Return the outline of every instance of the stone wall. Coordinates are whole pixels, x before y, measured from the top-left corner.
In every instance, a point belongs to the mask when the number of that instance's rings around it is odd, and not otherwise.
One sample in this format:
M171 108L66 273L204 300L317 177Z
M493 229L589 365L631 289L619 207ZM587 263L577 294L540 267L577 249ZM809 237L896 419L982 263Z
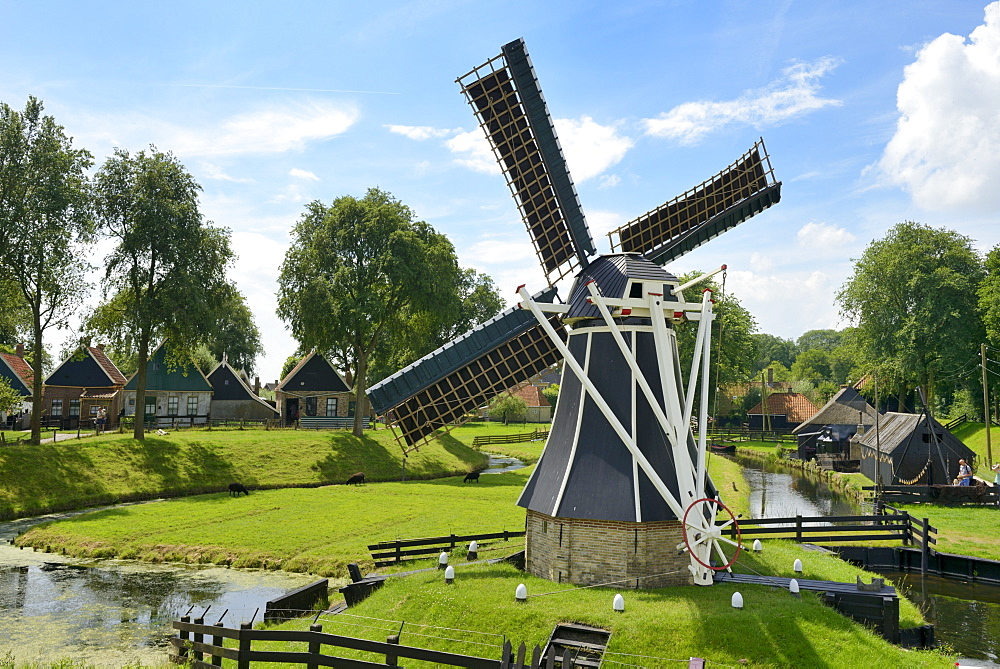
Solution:
M616 587L647 588L693 584L688 553L678 553L677 546L685 541L680 521L635 522L558 518L528 510L526 527L526 570L533 575L553 581L589 585L622 581Z

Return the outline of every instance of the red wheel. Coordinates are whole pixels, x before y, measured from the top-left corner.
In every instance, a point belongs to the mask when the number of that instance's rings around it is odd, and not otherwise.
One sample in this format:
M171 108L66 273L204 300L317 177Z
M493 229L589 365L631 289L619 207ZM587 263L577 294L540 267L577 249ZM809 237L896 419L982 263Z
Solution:
M735 514L719 500L710 498L701 498L690 503L685 511L683 519L685 547L698 564L714 571L726 570L734 564L741 551L741 534ZM731 525L735 527L736 533L736 541L734 542L719 535L717 538L706 535L695 540L696 545L708 538L715 542L719 539L735 546L736 550L731 560L722 566L716 567L702 561L694 550L689 535L689 528L693 528L702 532L703 528L688 524L688 517L695 506L702 503L714 505L716 511L711 515L714 527L714 519L720 507L729 515L730 520L722 525L719 530L727 528ZM721 550L716 543L716 548L721 554Z

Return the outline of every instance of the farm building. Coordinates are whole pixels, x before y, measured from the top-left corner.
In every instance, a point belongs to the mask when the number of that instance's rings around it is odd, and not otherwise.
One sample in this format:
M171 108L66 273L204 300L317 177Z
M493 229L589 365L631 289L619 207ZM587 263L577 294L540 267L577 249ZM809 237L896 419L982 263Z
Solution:
M771 430L789 430L796 427L816 413L817 407L805 396L799 393L789 392L775 392L768 395L766 399L767 405L767 415ZM751 429L762 429L764 424L763 400L748 411L748 421Z
M958 460L963 458L972 465L976 454L927 413L915 414L889 412L879 417L877 423L862 436L856 438L860 446L861 472L874 482L880 477L884 485L940 485L950 483L958 474Z
M151 355L147 365L144 420L162 426L177 424L203 424L208 422L213 390L209 381L193 362L184 367L175 367L167 363L165 344L161 343ZM128 380L124 390L124 414L130 416L136 414L136 391L138 373Z
M284 424L291 424L298 420L305 418L303 426L307 423L319 425L321 418L348 418L354 415L354 402L350 386L335 368L319 353L313 351L306 356L288 373L275 390L276 404Z
M225 357L207 376L213 390L210 413L212 419L223 420L245 420L260 421L277 419L279 414L275 406L263 399L251 388L243 374L234 369Z
M4 412L0 412L0 426L8 428L24 429L22 418L30 413L31 405L33 373L29 365L24 359L24 349L22 344L17 344L16 353L0 353L0 378L23 398L20 410L16 410L9 416Z
M93 425L102 408L110 424L114 424L122 405L122 390L126 383L125 377L105 353L101 345L94 347L82 345L49 375L44 384L43 420L48 424L56 424L65 429L72 429L82 425Z
M798 437L798 455L800 459L807 460L819 453L841 455L849 458L851 437L860 431L864 432L875 424L876 411L855 388L844 385L822 408L791 432Z
M512 394L525 400L526 404L525 422L540 423L551 422L552 416L552 408L551 404L542 392L543 387L529 383L520 385L512 390Z

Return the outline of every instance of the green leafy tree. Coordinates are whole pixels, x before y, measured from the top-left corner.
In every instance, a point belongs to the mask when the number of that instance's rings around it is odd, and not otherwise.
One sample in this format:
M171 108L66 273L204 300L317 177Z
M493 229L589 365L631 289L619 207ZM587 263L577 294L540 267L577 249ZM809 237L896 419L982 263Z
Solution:
M819 350L830 352L842 344L843 333L839 331L831 329L815 329L806 332L799 337L796 344L799 351L802 352L810 350Z
M791 382L794 378L791 371L779 361L773 361L761 371L765 379L772 379L776 382ZM757 374L752 380L755 382L759 382L762 374ZM770 369L770 375L767 374Z
M151 148L133 155L118 148L96 175L96 209L103 232L116 243L107 259L103 285L107 299L88 317L87 329L106 336L118 350L134 352L137 372L136 407L145 407L147 364L152 349L160 339L167 339L168 362L182 367L190 363L191 355L198 345L213 341L221 309L231 307L236 291L226 280L225 272L232 259L228 230L212 227L204 222L197 203L200 187L174 156ZM135 420L134 439L144 439L143 421Z
M506 426L510 420L525 416L527 411L527 402L520 396L504 393L495 397L491 402L489 408L489 416L502 419Z
M710 409L715 406L715 395L718 389L752 380L755 360L757 356L757 346L753 337L757 326L756 321L732 293L722 295L718 285L710 280L696 286L697 293L691 291L685 296L690 300L697 299L704 288L712 288L715 301L713 308L716 317L714 322L710 363L710 382L709 405ZM686 380L688 378L697 332L698 322L679 323L676 330L681 366ZM703 273L695 272L683 276L679 282L685 283Z
M814 348L800 352L790 370L792 378L798 380L806 380L815 384L832 379L830 353L822 348Z
M20 394L12 388L5 378L0 378L0 413L9 414L17 410L21 405L23 398Z
M13 301L15 330L24 323L24 313L29 315L28 337L33 351L44 352L44 336L49 329L66 327L90 287L83 278L90 267L84 259L86 254L81 247L92 239L93 228L86 171L92 164L91 153L72 147L72 141L51 116L44 116L42 102L30 96L22 113L0 102L0 279L5 293L12 290L21 296ZM43 393L43 354L32 357L33 383L31 442L40 442Z
M559 384L553 383L543 389L542 392L543 396L548 400L552 407L555 407L557 403L559 391Z
M837 295L842 315L856 324L854 336L861 365L878 372L882 387L893 386L902 400L908 390L919 384L926 394L928 406L934 407L935 378L940 371L958 368L977 352L983 329L978 314L977 290L985 274L982 261L969 238L947 229L936 229L913 222L904 222L893 227L883 239L873 241L854 265L854 272Z
M219 286L219 294L217 298L217 306L214 310L214 320L207 332L207 336L203 343L216 361L220 361L224 355L232 367L251 373L255 370L256 360L264 351L259 330L243 295L230 282Z
M2 277L4 273L0 272L0 303L3 307L0 311L0 344L15 345L26 340L30 331L32 319L30 311L17 282Z
M347 363L352 371L359 404L354 423L354 435L362 436L369 368L379 343L399 337L399 325L421 313L432 323L455 304L454 296L460 273L453 245L427 223L416 220L412 211L389 194L372 188L361 199L343 195L328 206L316 201L309 204L293 231L293 241L280 270L277 314L286 322L303 350L314 348L329 353L336 364Z
M773 361L779 361L786 367L791 367L795 360L798 350L796 343L789 339L784 339L765 333L755 333L751 336L757 351L753 372L757 374L764 369Z

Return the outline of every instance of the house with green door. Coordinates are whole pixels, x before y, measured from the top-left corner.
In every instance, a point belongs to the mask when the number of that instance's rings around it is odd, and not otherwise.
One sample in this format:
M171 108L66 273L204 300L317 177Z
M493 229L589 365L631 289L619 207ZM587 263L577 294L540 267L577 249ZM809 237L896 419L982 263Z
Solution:
M183 366L167 363L165 346L163 342L151 355L147 365L147 371L144 414L146 422L158 427L205 424L209 420L213 389L211 383L193 362ZM124 416L134 416L136 412L136 393L138 372L128 380L123 392Z

